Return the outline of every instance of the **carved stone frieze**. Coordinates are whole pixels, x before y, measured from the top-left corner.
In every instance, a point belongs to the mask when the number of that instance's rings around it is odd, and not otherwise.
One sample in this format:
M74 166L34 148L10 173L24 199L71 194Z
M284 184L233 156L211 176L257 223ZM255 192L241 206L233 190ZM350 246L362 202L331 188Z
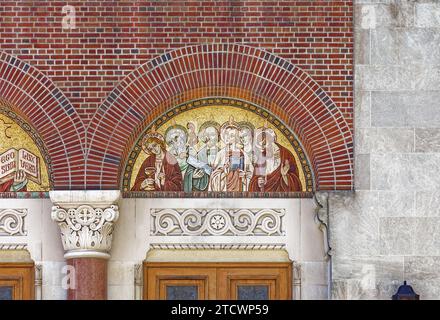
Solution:
M27 244L23 243L1 243L0 246L0 250L27 250Z
M285 232L283 222L283 218L285 213L283 209L151 209L151 235L154 236L284 236Z
M228 250L279 250L287 248L285 244L225 244L220 243L216 244L198 243L190 243L186 244L180 243L154 243L150 244L150 249L173 250Z
M0 209L0 236L25 236L27 233L25 229L25 218L27 214L27 209Z

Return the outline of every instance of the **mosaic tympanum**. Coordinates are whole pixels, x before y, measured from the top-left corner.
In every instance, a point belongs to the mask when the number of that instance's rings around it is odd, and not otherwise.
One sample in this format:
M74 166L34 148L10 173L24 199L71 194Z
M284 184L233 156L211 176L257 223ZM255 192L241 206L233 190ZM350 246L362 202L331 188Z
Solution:
M196 103L191 103L177 107L156 121L144 133L139 139L126 166L124 181L124 191L151 192L157 191L186 192L298 192L311 191L311 173L302 148L292 133L278 120L266 111L244 102L227 99L210 99Z
M48 191L50 187L47 166L40 150L33 138L30 136L36 136L29 125L16 118L15 121L3 113L0 113L0 192L16 192L39 191Z

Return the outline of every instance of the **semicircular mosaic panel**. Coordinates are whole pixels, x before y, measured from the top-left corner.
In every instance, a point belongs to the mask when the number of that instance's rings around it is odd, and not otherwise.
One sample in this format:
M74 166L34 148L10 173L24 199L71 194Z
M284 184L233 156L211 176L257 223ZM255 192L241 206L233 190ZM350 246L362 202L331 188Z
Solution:
M0 193L33 192L46 192L50 190L52 185L48 168L50 164L46 149L42 141L32 127L11 111L0 107Z
M141 135L130 153L126 163L121 187L127 196L157 196L222 194L226 196L240 196L248 194L280 194L288 196L294 193L313 192L313 177L307 157L295 135L278 119L266 110L248 102L226 98L210 98L190 102L178 106L159 117Z

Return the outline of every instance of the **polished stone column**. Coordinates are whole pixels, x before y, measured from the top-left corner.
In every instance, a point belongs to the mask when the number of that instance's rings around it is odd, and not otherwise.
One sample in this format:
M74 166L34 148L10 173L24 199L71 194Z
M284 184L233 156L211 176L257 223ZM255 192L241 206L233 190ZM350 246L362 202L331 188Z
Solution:
M50 197L54 205L52 209L52 219L59 224L67 264L73 267L73 281L68 290L68 300L107 300L107 261L110 257L111 244L114 225L119 216L117 202L120 196L120 191L50 191Z
M76 275L76 289L68 289L68 300L107 300L107 260L102 258L93 258L83 257L81 258L71 258L67 260L67 263L74 268Z

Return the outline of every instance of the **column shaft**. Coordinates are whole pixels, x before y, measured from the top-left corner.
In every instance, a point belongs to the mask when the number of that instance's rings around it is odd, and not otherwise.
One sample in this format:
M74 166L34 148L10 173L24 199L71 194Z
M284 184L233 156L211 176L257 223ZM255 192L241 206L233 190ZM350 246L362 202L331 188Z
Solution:
M68 292L68 300L107 300L107 262L110 256L114 225L120 215L117 203L120 196L120 191L51 191L50 196L53 203L51 218L60 226L61 238L65 252L64 256L69 266L73 267L71 280Z
M67 260L68 265L72 266L75 271L75 287L68 290L68 300L107 300L107 260L98 258L73 258Z

